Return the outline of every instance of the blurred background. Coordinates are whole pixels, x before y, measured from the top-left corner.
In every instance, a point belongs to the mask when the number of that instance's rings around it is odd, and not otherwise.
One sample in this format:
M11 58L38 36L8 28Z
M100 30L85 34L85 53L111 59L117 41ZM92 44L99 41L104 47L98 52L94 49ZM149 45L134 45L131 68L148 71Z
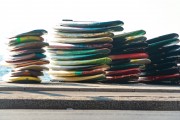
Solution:
M121 20L125 22L124 28L124 32L133 31L133 30L142 29L146 30L148 39L161 35L174 32L180 34L180 0L0 0L0 46L0 60L3 60L3 55L7 52L4 50L8 47L4 44L7 42L7 38L19 33L29 31L33 29L41 28L49 30L62 19L84 20L93 21L117 20ZM6 68L1 66L0 71L0 76L1 76L9 71Z

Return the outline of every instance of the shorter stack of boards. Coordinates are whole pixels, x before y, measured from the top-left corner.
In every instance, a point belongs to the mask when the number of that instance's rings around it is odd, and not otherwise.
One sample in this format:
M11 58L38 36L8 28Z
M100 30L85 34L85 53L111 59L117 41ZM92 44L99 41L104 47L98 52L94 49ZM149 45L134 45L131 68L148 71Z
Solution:
M136 30L138 31L127 32L129 33L118 34L113 37L113 47L112 49L109 57L113 60L112 61L110 64L110 69L106 71L106 76L107 80L104 82L113 83L121 83L133 82L137 81L140 75L140 67L151 62L148 58L148 54L145 51L145 50L148 46L148 44L146 42L146 38L144 35L147 33L143 30Z
M113 38L113 31L121 31L124 29L121 27L124 23L120 20L100 22L84 21L62 20L60 24L54 28L53 38L50 40L48 49L48 57L50 58L49 71L50 77L53 82L61 82L59 81L68 82L95 82L102 81L106 79L105 70L109 69L108 65L112 60L108 56L111 50L112 46L111 42L113 41L112 36Z
M180 79L179 67L178 64L180 61L179 57L180 53L180 46L178 45L179 41L179 35L175 33L171 33L169 34L168 34L151 39L147 40L148 46L147 51L152 62L151 63L151 64L145 66L145 67L142 71L141 76L139 80L141 82L161 83L168 82L177 83Z
M19 34L13 37L9 38L8 46L9 54L7 59L6 60L6 65L8 65L13 68L11 72L3 78L5 82L20 83L40 83L41 81L40 77L38 77L43 75L43 72L41 71L48 69L48 68L43 65L50 63L49 62L49 61L45 59L46 57L45 52L46 51L42 48L49 45L45 42L43 37L42 36L47 33L47 31L42 29L37 29L25 33Z

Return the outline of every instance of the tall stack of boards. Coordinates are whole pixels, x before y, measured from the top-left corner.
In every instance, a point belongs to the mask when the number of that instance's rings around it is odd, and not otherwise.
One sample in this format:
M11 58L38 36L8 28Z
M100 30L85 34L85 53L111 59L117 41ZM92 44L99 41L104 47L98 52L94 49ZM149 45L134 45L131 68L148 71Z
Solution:
M178 64L180 61L179 57L180 53L180 46L176 44L180 43L179 42L179 35L175 33L171 33L169 34L168 34L151 39L147 40L148 46L148 47L147 51L149 55L152 62L151 63L151 64L145 66L144 70L142 71L141 78L138 80L141 82L153 82L157 83L162 82L178 82L180 78L179 68Z
M40 83L41 81L42 80L38 77L43 75L43 72L41 72L45 69L49 69L44 66L44 64L49 64L49 61L44 58L46 58L45 51L43 48L43 47L48 46L48 43L44 42L44 38L41 36L47 33L47 31L42 29L38 29L36 30L30 31L25 33L19 34L13 37L9 38L8 48L9 52L9 56L6 60L7 65L8 65L13 68L11 72L11 73L4 77L4 81L8 82L19 83Z
M123 22L118 20L114 21L97 22L87 21L62 20L61 23L54 28L53 38L49 41L50 46L48 48L48 52L50 60L49 71L50 76L52 79L52 81L76 82L91 82L104 81L106 78L105 74L105 70L109 69L108 65L112 60L107 56L111 51L112 46L111 42L113 41L113 36L112 32L117 31L121 31L124 29L121 27L123 24Z
M126 82L137 81L140 75L140 67L151 62L148 58L148 54L145 51L145 50L148 46L148 44L146 42L146 38L144 35L147 33L143 30L139 30L135 31L121 34L118 34L113 37L113 47L109 57L113 60L112 61L110 64L110 69L106 71L106 74L107 78L106 82L112 83L119 83Z

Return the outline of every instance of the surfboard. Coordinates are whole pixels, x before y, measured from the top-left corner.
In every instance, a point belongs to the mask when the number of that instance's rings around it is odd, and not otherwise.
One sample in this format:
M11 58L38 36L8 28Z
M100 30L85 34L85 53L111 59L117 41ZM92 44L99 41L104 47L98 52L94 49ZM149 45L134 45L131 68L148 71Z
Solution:
M106 72L102 69L93 69L95 70L90 70L86 71L88 70L76 71L62 71L64 70L58 71L54 71L52 70L48 71L48 74L58 77L58 76L63 77L64 77L68 76L66 77L70 76L68 77L73 76L86 76L91 75L102 74Z
M10 76L13 77L27 76L35 77L40 76L44 75L42 74L44 73L40 71L28 70L24 70L20 71L12 71Z
M42 65L28 65L30 66L25 66L17 68L15 69L19 71L24 70L32 70L39 71L48 70L50 69Z
M99 28L84 28L70 27L60 26L56 26L55 28L54 26L54 30L57 32L70 33L94 33L107 32L122 31L123 31L123 27L119 26L114 26Z
M144 42L148 39L144 36L135 36L133 39L129 40L126 38L113 38L113 43L111 44L118 46L125 44L129 44L137 42L141 42L144 41Z
M50 47L49 45L47 49L50 50L48 49L52 50L50 49L55 50L85 50L94 49L109 48L109 49L113 47L112 44L108 43L100 44L73 44L59 43L50 43Z
M137 59L148 58L149 57L147 53L134 53L132 54L128 54L114 55L110 55L109 57L113 60L126 59Z
M159 56L157 55L151 55L149 58L153 60L158 59L163 59L164 57L164 59L168 57L179 56L179 52L177 51L172 53L166 54L159 54Z
M37 29L35 30L34 30L27 32L19 34L9 38L9 39L21 37L26 36L41 36L48 33L47 32L47 31L43 29Z
M177 63L173 62L165 62L167 63L156 64L152 64L146 65L146 70L159 70L167 68L177 67Z
M103 69L105 71L110 69L110 66L106 64L102 64L104 65L98 65L90 67L86 69L83 70L88 70L99 69Z
M150 64L151 62L151 60L146 58L144 59L125 59L115 60L114 62L114 60L109 64L111 65L115 65L119 64L120 65L121 64L130 63L143 65L146 64Z
M24 37L20 37L11 39L10 40L8 44L10 46L11 46L22 43L26 42L37 41L41 41L41 42L45 40L41 37L39 36L22 36Z
M155 76L141 77L140 77L139 81L161 81L164 80L162 81L167 80L169 79L169 81L172 77L173 79L176 78L180 79L178 78L180 78L180 74L179 73L177 74L165 75Z
M159 53L165 53L171 50L177 49L180 48L180 46L178 45L173 45L169 46L165 46L153 49L154 50L148 51L149 56L150 55L152 55L158 52Z
M124 50L122 49L135 48L139 47L143 48L141 47L146 48L148 47L148 44L146 42L142 41L138 42L134 42L125 44L117 45L113 45L113 48L115 49L119 49L122 50L120 49Z
M88 70L99 69L103 69L104 71L110 69L110 66L106 65L90 65L76 66L66 66L54 65L50 64L49 66L48 64L48 68L54 71L66 70L70 71L74 70L78 71L76 70Z
M41 59L46 57L46 55L39 53L35 54L32 54L26 55L15 57L11 57L6 60L7 63L12 63L22 61L28 60Z
M169 68L157 70L146 70L141 73L141 76L145 77L143 76L149 76L162 75L166 75L175 74L180 72L179 67L171 67L173 68Z
M117 81L118 82L123 81L121 82L126 81L131 81L129 80L133 81L131 80L137 80L139 76L140 75L134 74L128 74L130 75L126 75L114 76L108 76L106 77L107 81L111 82L109 81L113 82Z
M131 58L130 63L142 65L149 64L152 62L150 61L152 60L148 59L144 58L146 59L132 59Z
M148 45L148 49L146 50L150 50L157 47L161 47L166 45L174 43L177 44L179 41L179 39L175 38L171 39L169 39L158 42L154 43Z
M44 42L26 42L28 43L23 43L13 46L9 47L9 50L12 51L20 50L31 49L42 49L40 48L45 47L49 45L48 43Z
M42 65L49 64L49 60L41 59L37 60L30 60L22 61L14 63L10 63L11 65L9 66L12 66L16 68L21 67L32 65Z
M141 66L138 64L126 63L128 64L116 65L112 65L110 66L110 70L121 70L135 68L139 68Z
M122 26L124 24L123 21L117 20L114 21L99 21L101 22L97 21L99 22L91 21L61 21L60 26L77 27L84 28L99 28L103 27L116 26Z
M81 65L98 65L107 64L111 62L112 60L111 59L107 57L102 57L104 58L92 59L88 60L84 60L78 61L80 60L66 61L51 61L51 64L54 65L62 65L67 66L65 65L69 66L68 65L72 66Z
M100 74L96 75L87 76L73 77L75 76L71 77L59 77L51 76L53 82L54 81L69 82L75 82L88 81L88 82L91 81L96 81L101 80L106 78L104 74Z
M156 59L160 58L164 58L172 56L178 56L180 53L180 48L179 48L177 49L176 49L166 52L159 53L159 55L155 54L156 55L150 55L150 58L154 58L152 59L156 58Z
M121 34L123 33L115 35L113 38L113 39L116 38L126 38L130 40L130 39L134 39L134 36L142 36L146 34L146 31L142 30L138 30L134 31L125 33Z
M135 74L139 74L141 72L139 68L132 68L130 69L121 70L111 71L106 71L106 75L108 76L121 75Z
M109 37L105 37L93 38L56 38L56 37L50 41L53 41L51 42L64 43L70 43L74 44L79 43L106 43L114 41L113 40L113 39Z
M106 32L94 33L66 33L57 32L53 33L53 36L57 38L92 38L107 37L111 37L111 39L114 35L114 34L110 32Z
M69 60L81 60L90 59L94 59L102 57L105 57L109 54L104 54L98 53L96 54L91 54L77 55L51 55L49 58L54 61L55 61L64 60L62 61Z
M172 33L164 35L158 37L147 40L147 43L150 44L163 41L169 39L175 39L179 37L180 36L176 33Z
M112 60L112 62L108 65L115 65L119 64L120 65L121 64L130 63L130 60L132 59L121 59L119 60Z
M84 65L80 66L82 65L78 66L66 66L62 65L64 66L58 65L53 65L51 64L47 67L55 71L66 70L83 70L88 68L92 68L93 67L97 65Z
M113 49L112 47L110 55L111 54L112 55L125 54L129 54L138 53L142 53L146 51L146 47L132 47L134 48L120 49Z
M40 83L41 81L41 79L37 77L23 76L19 76L21 77L10 77L4 78L4 81L11 83Z
M102 49L97 49L83 50L72 50L74 51L70 50L57 50L59 51L55 50L48 50L49 53L48 53L50 56L53 55L51 56L56 55L81 55L96 54L100 53L103 54L109 54L111 50L107 48L100 48Z
M157 64L169 62L174 62L179 63L180 61L180 56L169 56L169 57L157 59L156 58L152 59L151 57L151 63L153 64Z
M42 53L41 54L45 52L45 50L43 49L26 49L28 50L24 49L26 50L18 50L10 52L9 53L10 56L13 57L17 57L26 55L30 54L34 54L32 53L36 54L38 53L38 54Z

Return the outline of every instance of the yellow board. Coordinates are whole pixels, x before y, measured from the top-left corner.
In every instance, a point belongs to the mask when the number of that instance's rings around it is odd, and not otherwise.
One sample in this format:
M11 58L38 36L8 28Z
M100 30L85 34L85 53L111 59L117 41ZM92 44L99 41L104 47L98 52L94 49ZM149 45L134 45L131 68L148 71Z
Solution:
M138 64L142 64L142 65L151 63L151 60L149 59L132 59L131 58L130 63Z
M37 83L40 83L41 81L41 79L37 77L23 76L19 77L8 77L4 78L4 81L11 83L16 82L14 83L19 83L17 82L22 83L35 83L33 82Z
M99 75L88 76L74 77L63 77L57 76L59 77L52 76L50 77L54 80L51 81L56 81L71 82L78 82L82 81L95 80L101 80L106 78L104 74L97 74Z

